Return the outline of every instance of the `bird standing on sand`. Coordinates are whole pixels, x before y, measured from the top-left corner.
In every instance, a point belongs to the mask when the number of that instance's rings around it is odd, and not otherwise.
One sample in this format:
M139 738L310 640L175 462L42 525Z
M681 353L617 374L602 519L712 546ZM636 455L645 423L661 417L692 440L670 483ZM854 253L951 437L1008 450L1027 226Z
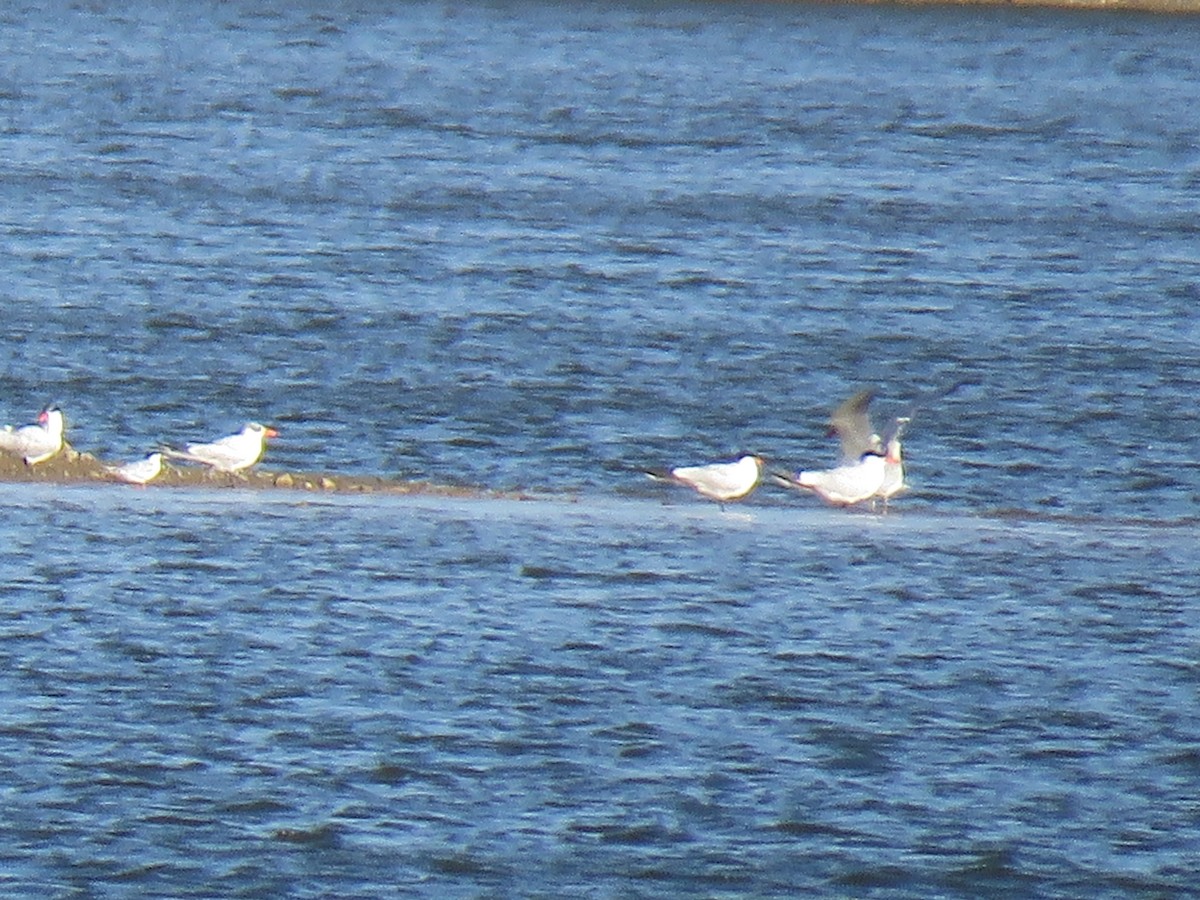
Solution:
M749 496L761 481L763 461L760 456L746 455L734 462L718 463L696 466L677 467L664 471L646 471L647 475L656 480L668 481L686 486L706 497L722 503L740 500Z
M835 469L802 471L795 475L779 472L771 472L772 481L787 487L812 490L829 503L846 506L881 497L885 502L905 488L900 435L908 419L897 419L886 441L875 431L867 409L876 394L871 388L859 391L837 407L830 417L829 436L838 436L841 447L841 462Z
M900 417L895 420L893 429L886 442L884 481L877 492L876 496L882 499L886 510L890 499L897 494L907 489L904 467L902 456L901 435L905 426L910 421L910 417Z
M187 443L182 451L166 447L162 452L168 457L206 465L216 471L228 473L237 473L254 465L260 460L265 450L266 439L278 436L276 429L251 421L240 432L209 443Z
M105 469L110 475L118 480L131 484L144 485L155 478L161 473L163 456L163 452L154 452L142 459L116 466L109 466Z
M876 496L885 481L885 457L872 451L863 454L858 462L842 465L832 469L801 471L794 476L779 472L771 472L773 482L786 487L812 490L828 503L844 506L853 505Z
M15 429L11 426L5 426L0 432L0 449L20 456L28 467L52 458L62 450L65 421L63 414L57 407L48 407L40 413L35 423L22 426Z

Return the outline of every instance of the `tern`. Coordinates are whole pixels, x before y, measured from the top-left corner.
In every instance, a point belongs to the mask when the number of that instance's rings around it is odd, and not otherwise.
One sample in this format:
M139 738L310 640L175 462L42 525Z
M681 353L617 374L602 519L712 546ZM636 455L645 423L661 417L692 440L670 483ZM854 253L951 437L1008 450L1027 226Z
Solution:
M884 481L875 495L883 500L885 511L891 498L897 494L907 489L904 467L902 456L901 435L910 418L906 417L900 417L895 420L895 425L886 443L884 474Z
M795 476L785 473L771 472L772 481L790 487L812 489L830 502L848 505L866 500L882 499L886 510L890 499L907 488L902 451L901 437L918 407L945 398L964 386L978 383L971 379L963 379L934 390L927 391L910 406L907 415L895 418L885 437L880 437L871 423L868 408L875 395L872 389L861 390L837 407L831 415L829 434L839 437L842 452L841 463L837 468L820 472L800 472ZM864 494L866 487L873 483L880 464L876 459L882 459L882 477L874 493Z
M867 451L857 462L844 464L829 470L801 471L794 476L780 472L771 472L772 481L785 487L812 490L828 503L843 506L853 505L877 496L885 481L886 461L884 456L874 451Z
M746 455L733 462L677 467L664 471L646 471L647 475L655 480L668 481L686 486L706 497L722 503L740 500L749 496L760 483L764 463L761 457L754 455Z
M0 432L0 449L21 456L27 466L31 466L49 459L59 453L63 447L63 437L65 426L64 414L56 407L48 407L39 414L36 423L22 426L15 429L11 426L5 426Z
M228 473L237 473L252 466L260 460L265 450L266 439L278 436L276 429L251 421L240 432L209 443L187 443L182 451L163 447L163 452L166 456L207 465L216 471Z
M158 476L162 470L163 452L153 452L143 459L137 460L117 466L106 467L106 471L116 479L130 484L144 485Z
M868 410L876 391L868 388L857 392L837 407L830 416L828 435L838 437L841 449L840 463L835 469L802 471L795 475L779 472L771 472L773 482L787 487L812 490L829 503L837 505L852 505L868 500L884 499L885 504L893 496L905 488L900 436L908 418L897 419L886 440L879 435L872 424Z
M906 489L902 456L901 435L905 427L911 420L910 416L896 418L882 439L871 422L868 408L875 396L875 390L867 388L859 391L836 408L831 415L829 434L838 436L842 449L841 467L853 466L863 459L863 454L871 453L883 456L885 461L883 482L871 500L882 499L886 509L889 499Z

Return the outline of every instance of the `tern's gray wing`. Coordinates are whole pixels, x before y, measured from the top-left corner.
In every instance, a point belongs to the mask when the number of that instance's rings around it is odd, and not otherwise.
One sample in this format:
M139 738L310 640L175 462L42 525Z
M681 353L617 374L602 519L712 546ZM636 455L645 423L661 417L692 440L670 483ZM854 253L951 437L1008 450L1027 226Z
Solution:
M906 423L927 407L951 395L963 387L976 385L980 383L978 379L970 378L963 378L940 387L927 390L917 395L910 404L903 417Z
M883 436L882 439L885 446L889 444L894 440L899 440L902 436L906 428L911 421L911 415L906 415L895 418Z
M878 452L882 449L879 436L875 433L869 417L868 408L875 395L874 389L868 388L859 391L836 408L830 418L830 434L836 434L840 440L843 460L849 462L857 462L863 454L871 451Z

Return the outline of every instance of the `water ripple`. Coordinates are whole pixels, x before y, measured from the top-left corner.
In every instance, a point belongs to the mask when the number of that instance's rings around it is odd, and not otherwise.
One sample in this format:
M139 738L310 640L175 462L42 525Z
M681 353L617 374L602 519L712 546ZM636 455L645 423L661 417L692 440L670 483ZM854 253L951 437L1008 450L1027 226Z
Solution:
M1019 10L826 9L773 4L601 6L505 5L264 9L237 2L204 9L74 7L50 19L9 10L0 34L7 247L3 421L22 421L51 399L66 406L74 445L116 457L264 419L283 426L268 465L382 474L550 494L535 502L7 486L0 552L0 747L8 777L0 888L7 896L812 895L1113 897L1188 893L1197 771L1196 465L1187 460L1196 383L1196 29L1190 19L1038 15ZM834 462L823 424L830 404L864 383L880 385L879 415L907 414L911 490L885 515L828 509L770 487L726 511L641 477L641 468L758 451L793 469Z

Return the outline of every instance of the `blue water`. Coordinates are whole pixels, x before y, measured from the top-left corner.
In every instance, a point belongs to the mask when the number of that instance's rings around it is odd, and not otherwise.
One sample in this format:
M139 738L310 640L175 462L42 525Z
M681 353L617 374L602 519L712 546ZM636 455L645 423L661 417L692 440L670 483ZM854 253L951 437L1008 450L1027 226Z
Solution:
M539 500L347 497L98 487L0 486L0 750L5 778L0 893L44 897L1183 896L1200 860L1200 630L1194 413L1200 340L1200 19L1110 14L737 3L233 4L66 4L5 10L0 31L0 223L6 251L0 417L16 423L52 400L66 409L73 445L113 458L266 420L282 430L263 465L531 490ZM861 385L876 385L880 418L913 411L906 447L912 488L886 515L831 509L771 487L727 510L639 476L640 466L718 460L752 449L789 468L834 461L823 427L829 408Z

